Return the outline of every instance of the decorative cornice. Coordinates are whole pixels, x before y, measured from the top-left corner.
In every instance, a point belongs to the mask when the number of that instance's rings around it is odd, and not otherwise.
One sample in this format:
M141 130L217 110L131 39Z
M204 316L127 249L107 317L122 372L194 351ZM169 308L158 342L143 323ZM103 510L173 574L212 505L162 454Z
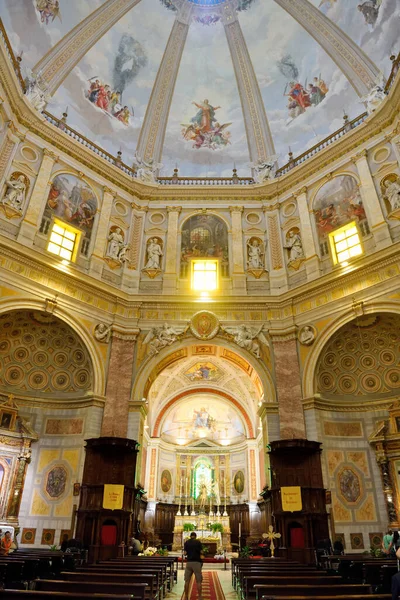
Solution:
M303 410L318 410L332 412L356 412L373 412L385 410L389 410L396 398L391 398L367 400L362 401L352 400L326 399L317 396L309 398L303 399Z
M289 341L297 339L297 326L293 325L283 329L269 329L269 335L273 343L277 343Z

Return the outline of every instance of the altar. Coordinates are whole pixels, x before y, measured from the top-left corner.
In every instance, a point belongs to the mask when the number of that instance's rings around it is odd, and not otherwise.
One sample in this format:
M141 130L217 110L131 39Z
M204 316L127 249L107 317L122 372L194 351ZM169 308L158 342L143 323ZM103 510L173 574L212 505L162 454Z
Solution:
M215 553L222 549L231 552L231 533L229 520L229 516L211 516L204 514L196 515L175 515L175 522L173 544L172 550L177 551L182 550L185 541L189 538L192 531L184 531L184 524L189 523L194 525L197 538L209 548L210 554ZM223 528L223 532L218 531L214 532L208 528L209 524L220 523Z

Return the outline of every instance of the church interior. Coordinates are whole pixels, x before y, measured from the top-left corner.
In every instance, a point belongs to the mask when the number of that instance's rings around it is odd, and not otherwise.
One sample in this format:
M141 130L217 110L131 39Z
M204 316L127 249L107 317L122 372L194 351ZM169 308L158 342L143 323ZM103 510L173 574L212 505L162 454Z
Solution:
M58 549L64 540L78 540L91 562L124 556L133 535L148 546L178 557L193 529L216 561L258 551L283 559L315 565L316 551L326 539L352 557L380 550L387 530L400 528L400 87L399 2L391 0L0 0L0 529L12 533L13 547L24 553Z

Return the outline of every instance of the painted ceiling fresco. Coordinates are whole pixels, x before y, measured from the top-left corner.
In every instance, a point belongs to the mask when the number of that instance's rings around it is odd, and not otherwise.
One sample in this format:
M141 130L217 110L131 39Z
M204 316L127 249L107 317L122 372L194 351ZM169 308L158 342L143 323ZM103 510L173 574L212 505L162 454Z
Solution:
M272 0L241 0L239 19L261 91L280 164L286 163L288 146L296 156L342 125L344 111L353 119L364 111L363 105L351 86L330 58L298 23ZM152 89L175 17L174 11L168 8L169 0L142 0L139 4L114 26L88 53L67 78L49 103L47 110L59 118L68 105L68 124L114 155L121 149L125 163L131 164ZM211 18L191 23L173 95L164 143L161 175L170 175L177 165L181 176L230 176L235 165L240 176L250 175L250 162L243 116L235 75L222 22ZM0 13L16 54L23 52L22 66L27 71L56 43L85 17L102 4L102 0L0 0ZM372 59L387 77L390 71L389 55L400 50L398 39L400 7L399 0L311 0L314 5L348 34ZM201 136L195 126L201 123Z

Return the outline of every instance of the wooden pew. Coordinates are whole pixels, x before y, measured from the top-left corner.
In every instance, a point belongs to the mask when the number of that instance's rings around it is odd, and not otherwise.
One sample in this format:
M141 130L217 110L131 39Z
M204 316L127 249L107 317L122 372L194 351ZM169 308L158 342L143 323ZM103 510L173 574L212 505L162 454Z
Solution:
M4 600L53 600L51 599L60 600L88 600L92 599L99 600L132 600L131 595L123 595L101 594L93 593L95 594L77 593L59 592L45 591L23 590L17 590L5 589L0 591L0 599L4 597Z
M353 595L369 596L372 592L371 586L363 584L349 584L329 585L325 586L321 585L303 585L289 584L278 586L261 584L263 585L255 585L250 596L246 596L246 600L252 598L259 600L264 596L279 599L286 596L291 598L297 596L308 597L323 596L336 596L341 595L351 599Z
M151 596L146 596L146 590L149 589L146 583L109 583L56 580L35 580L33 590L48 591L83 593L90 594L95 593L120 595L127 594L135 600L145 600Z
M173 585L177 582L178 564L178 557L163 556L159 557L150 557L130 556L126 556L128 557L111 559L109 562L114 563L119 563L138 564L143 565L143 561L155 561L154 565L158 563L163 563L167 565L167 570L170 575L170 590L172 590Z
M89 573L102 571L100 572L119 574L126 574L139 575L141 576L146 575L150 577L154 575L157 579L155 587L159 593L161 600L167 594L167 585L169 580L166 571L166 569L159 565L155 566L149 565L125 566L121 565L113 566L109 561L90 566L77 568L75 572L85 572Z
M249 567L246 566L239 569L235 576L233 586L239 592L243 587L243 582L244 578L252 575L257 576L284 576L287 578L295 578L303 576L315 577L327 575L327 571L318 571L315 569L304 569L293 568L283 569L263 568Z
M293 578L287 576L279 575L265 576L264 574L256 576L254 574L244 577L242 587L241 589L243 598L247 599L248 598L255 597L255 586L258 585L283 586L290 584L313 586L329 586L331 585L336 586L342 584L342 578L338 576L297 576Z
M159 600L159 595L157 585L157 580L156 576L152 574L149 575L143 574L112 573L104 571L94 571L90 572L86 571L78 572L62 572L61 576L64 580L68 581L110 583L130 583L134 584L139 583L146 583L149 588L149 597L154 600Z
M321 595L313 596L311 600L392 600L392 596L389 594L364 594L360 595L354 595L350 596L346 595ZM276 600L309 600L311 596L303 596L295 595L297 596L290 595L292 596L279 596ZM275 600L276 598L275 596L265 595L260 598L260 600Z

